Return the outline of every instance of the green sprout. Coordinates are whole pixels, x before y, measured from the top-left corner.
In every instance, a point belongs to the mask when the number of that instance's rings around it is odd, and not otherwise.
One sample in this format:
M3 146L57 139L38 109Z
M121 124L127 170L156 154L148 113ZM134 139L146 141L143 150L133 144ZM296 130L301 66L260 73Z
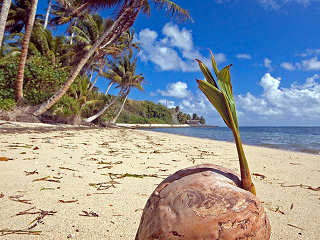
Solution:
M238 154L240 166L242 188L256 195L255 187L251 179L248 163L245 156L241 141L240 136L238 121L236 111L235 102L233 97L230 73L229 68L230 70L231 65L226 66L220 71L219 71L213 55L210 50L211 55L212 65L214 71L217 78L218 86L213 76L207 66L197 59L196 60L198 63L201 70L205 77L205 80L197 80L198 85L199 89L203 92L211 103L217 110L228 127L231 129L234 136Z

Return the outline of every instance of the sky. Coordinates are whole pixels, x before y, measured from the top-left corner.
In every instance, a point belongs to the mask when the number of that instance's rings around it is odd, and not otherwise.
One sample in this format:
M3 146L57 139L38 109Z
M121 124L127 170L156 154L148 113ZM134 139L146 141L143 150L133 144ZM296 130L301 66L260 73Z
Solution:
M145 78L144 91L133 90L128 97L137 100L148 100L163 104L169 107L179 106L184 113L196 113L205 117L207 124L225 126L221 118L197 86L196 79L204 79L194 59L198 58L207 64L211 68L209 48L213 51L219 68L232 64L231 71L231 78L240 126L320 126L320 0L204 0L200 1L188 0L175 0L177 4L189 11L193 21L182 22L177 19L171 17L163 10L152 7L150 16L140 14L134 24L136 39L141 45L136 73L142 73ZM103 91L107 86L107 80L99 79L97 86ZM42 12L46 5L46 1L42 0L38 10ZM108 17L106 12L102 11L103 17Z

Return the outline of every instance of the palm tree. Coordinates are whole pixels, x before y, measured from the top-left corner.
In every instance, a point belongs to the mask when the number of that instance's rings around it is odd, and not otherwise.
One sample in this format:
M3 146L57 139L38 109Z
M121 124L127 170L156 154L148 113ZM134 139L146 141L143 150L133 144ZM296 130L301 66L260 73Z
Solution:
M111 103L106 103L104 107L98 112L94 115L84 120L84 121L88 123L93 121L102 115L103 115L106 110L117 101L121 95L124 99L121 106L118 111L115 117L110 123L115 123L120 114L123 109L125 103L132 87L136 87L140 90L142 90L141 82L145 79L142 75L143 74L135 75L137 59L136 57L132 62L133 52L131 48L128 54L123 56L108 63L109 70L103 75L109 79L111 83L116 83L120 89L118 95L112 99Z
M53 105L64 95L80 72L83 67L94 53L100 46L108 46L114 42L123 32L127 31L134 22L137 16L141 9L146 12L148 12L148 0L126 0L123 4L120 10L116 20L109 29L106 30L99 38L92 47L81 60L74 68L70 76L63 87L59 90L47 101L40 106L38 110L34 112L34 116L39 116L49 109ZM154 2L162 7L166 7L167 10L173 15L181 15L188 19L190 19L189 13L186 10L182 9L171 1L165 0L153 0ZM95 0L97 1L90 0L92 1L87 1L88 3L105 4L109 7L122 2L121 0L116 1L116 0L103 1Z
M24 102L23 101L23 87L24 69L27 57L29 43L35 18L37 8L38 0L32 0L32 4L31 6L27 24L26 24L24 37L22 47L17 77L16 82L16 99L19 104Z
M115 124L121 113L123 109L129 94L132 88L134 87L142 91L143 89L141 84L144 80L144 78L142 74L136 75L135 74L137 59L136 57L131 63L132 53L132 51L130 51L129 55L123 57L119 62L119 69L118 74L120 73L121 78L122 80L121 82L126 90L124 94L124 99L118 111L118 112L111 122L111 124Z
M11 4L11 0L3 0L1 8L0 23L0 47L1 49L4 34L6 23L9 11Z
M57 0L57 4L53 4L52 9L53 7L53 12L51 13L55 16L51 19L50 24L57 25L61 25L68 24L67 30L66 31L67 33L71 33L70 40L70 45L72 45L73 44L74 32L72 32L72 27L77 24L77 22L82 20L84 15L88 13L87 9L81 7L82 5L82 0Z
M44 27L44 29L46 29L48 24L49 18L50 13L52 5L52 0L48 0L48 6L45 18Z
M71 55L70 51L70 47L66 43L66 38L63 36L53 36L50 30L46 29L39 23L35 23L33 29L30 40L29 47L29 53L27 54L34 55L39 54L45 56L51 60L53 64L61 64L65 69L69 67L68 63Z

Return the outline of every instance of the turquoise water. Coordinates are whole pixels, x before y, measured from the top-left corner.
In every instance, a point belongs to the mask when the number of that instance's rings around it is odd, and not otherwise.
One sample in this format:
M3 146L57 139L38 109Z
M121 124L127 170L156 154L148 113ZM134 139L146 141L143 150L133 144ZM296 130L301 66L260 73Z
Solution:
M240 127L240 132L242 141L244 144L261 146L282 149L301 152L305 152L315 154L320 154L320 127ZM147 130L181 135L225 141L234 142L231 130L223 127L192 127L190 128L161 128L147 129Z

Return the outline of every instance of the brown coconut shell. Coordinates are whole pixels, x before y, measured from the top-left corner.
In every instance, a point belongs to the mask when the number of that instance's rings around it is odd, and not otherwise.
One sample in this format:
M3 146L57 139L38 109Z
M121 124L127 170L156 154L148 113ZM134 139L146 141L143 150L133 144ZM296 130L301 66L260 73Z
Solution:
M149 198L143 212L139 228L137 232L135 240L150 240L154 239L163 240L218 240L265 240L270 239L270 226L269 221L263 208L260 201L251 193L240 188L241 183L238 176L230 170L213 164L205 164L196 166L178 171L161 182Z

